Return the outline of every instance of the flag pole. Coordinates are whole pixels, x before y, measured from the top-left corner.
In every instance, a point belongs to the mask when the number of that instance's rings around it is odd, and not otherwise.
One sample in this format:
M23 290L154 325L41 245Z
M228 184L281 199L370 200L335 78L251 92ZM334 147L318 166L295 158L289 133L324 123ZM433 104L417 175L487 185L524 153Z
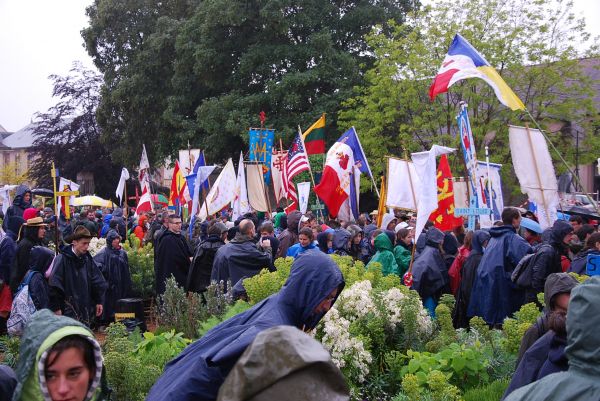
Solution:
M53 183L53 191L54 205L56 221L55 232L55 254L58 254L59 246L59 214L58 207L56 191L57 193L57 187L56 180L57 176L54 162L52 162L51 175Z
M122 207L124 211L124 215L126 219L128 217L128 213L127 194L127 180L125 180L124 189L124 199L122 203Z

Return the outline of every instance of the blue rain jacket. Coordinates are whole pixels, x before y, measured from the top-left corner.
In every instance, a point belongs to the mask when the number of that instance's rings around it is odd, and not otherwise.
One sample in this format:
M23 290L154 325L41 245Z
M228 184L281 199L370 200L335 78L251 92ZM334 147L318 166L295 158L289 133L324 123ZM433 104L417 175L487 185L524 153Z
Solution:
M312 249L302 253L293 263L290 276L280 291L259 303L250 309L222 323L211 330L203 337L190 345L178 356L167 365L163 374L153 386L145 400L150 401L209 401L217 398L219 388L238 359L259 333L272 327L283 325L288 325L307 330L315 327L324 314L316 314L312 311L337 287L339 294L343 288L344 281L340 270L330 257L316 249Z

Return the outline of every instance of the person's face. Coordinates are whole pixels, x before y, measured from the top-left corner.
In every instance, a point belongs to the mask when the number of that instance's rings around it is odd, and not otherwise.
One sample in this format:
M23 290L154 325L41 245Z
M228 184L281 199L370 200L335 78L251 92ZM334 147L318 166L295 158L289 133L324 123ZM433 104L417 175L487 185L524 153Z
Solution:
M73 347L63 351L45 371L46 381L50 397L54 401L83 401L88 391L92 374L85 362L82 350ZM47 358L52 361L56 353L52 352Z
M394 219L393 220L389 222L386 228L388 230L389 230L393 231L397 223L397 221L398 220Z
M168 225L169 230L175 233L176 234L180 234L181 232L182 223L181 219L171 219L173 220L169 220Z
M25 203L29 203L31 199L31 194L28 192L27 192L23 195L23 199Z
M364 234L360 233L353 238L353 242L355 245L359 245L362 240Z
M261 236L262 237L268 237L272 234L271 233L265 230L263 230L263 232L262 230L260 234Z
M554 301L554 311L560 311L567 312L570 298L570 294L568 293L561 293L557 295L556 294Z
M299 238L299 242L302 247L306 247L311 244L309 243L311 242L308 236L304 234L300 234L298 238Z
M76 254L81 255L85 254L88 250L90 242L90 238L83 238L78 240L74 240L72 243L73 248Z
M405 237L401 239L406 245L411 245L412 243L412 237L410 231L409 234Z
M517 216L519 217L513 219L512 226L516 229L518 230L520 226L521 219L521 215Z
M568 245L569 244L570 244L574 236L574 234L575 233L571 232L566 235L565 235L563 239L563 243Z
M576 221L571 221L570 223L573 228L574 231L576 231L583 226L581 225L583 224L578 224L580 223Z
M38 237L39 239L43 239L45 236L47 227L45 225L38 227Z
M337 287L322 301L320 302L314 310L315 315L316 314L323 314L329 311L330 310L337 295L338 291Z
M117 249L120 247L120 239L121 238L117 237L116 238L112 240L111 245L112 248Z

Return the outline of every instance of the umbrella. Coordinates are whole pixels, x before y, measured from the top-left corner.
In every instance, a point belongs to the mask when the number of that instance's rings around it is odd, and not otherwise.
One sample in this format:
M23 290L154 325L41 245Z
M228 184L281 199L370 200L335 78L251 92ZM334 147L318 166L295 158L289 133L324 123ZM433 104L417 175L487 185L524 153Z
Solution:
M520 224L522 228L523 227L539 234L540 234L544 231L541 228L540 224L529 218L523 217Z
M165 195L159 194L152 194L151 197L152 201L155 205L157 204L163 206L167 206L168 204L168 200Z
M563 211L563 213L566 213L570 215L578 215L583 217L589 220L600 220L600 216L585 208L580 206L573 206L567 211Z
M87 196L77 197L74 200L73 206L89 206L108 207L110 208L114 206L112 201L104 199L94 195L85 195Z
M48 189L44 188L35 188L31 191L33 195L45 197L52 197L55 195L54 194L53 190Z

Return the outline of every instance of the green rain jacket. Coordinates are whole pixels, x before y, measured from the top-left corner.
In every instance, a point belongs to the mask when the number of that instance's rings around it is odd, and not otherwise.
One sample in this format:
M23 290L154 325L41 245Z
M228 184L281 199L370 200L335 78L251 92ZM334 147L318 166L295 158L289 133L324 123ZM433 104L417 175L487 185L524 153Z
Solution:
M393 253L399 269L399 274L401 278L407 271L409 267L411 259L411 251L401 245L397 245L394 249Z
M367 265L367 269L373 262L379 262L382 266L382 272L384 276L391 274L399 275L399 270L398 265L394 256L392 243L386 233L381 233L374 239L374 245L377 252L374 255Z
M540 380L518 389L511 393L505 400L510 401L577 401L600 400L600 337L597 330L600 325L600 276L595 276L572 290L566 324L567 330L567 345L565 352L569 360L569 367L568 371L549 375Z
M318 341L292 326L277 326L259 333L236 363L219 390L217 401L269 401L276 400L297 401L312 400L345 401L349 400L349 390L341 371L333 363L329 354Z
M107 387L102 366L102 358L100 347L89 329L81 323L65 316L58 316L46 309L42 309L34 314L25 329L21 342L16 372L18 383L12 398L13 401L51 401L46 386L41 384L38 366L40 359L45 358L48 350L64 337L72 335L78 335L88 338L94 346L97 369L97 373L93 381L86 401L104 401L109 399L109 391Z

